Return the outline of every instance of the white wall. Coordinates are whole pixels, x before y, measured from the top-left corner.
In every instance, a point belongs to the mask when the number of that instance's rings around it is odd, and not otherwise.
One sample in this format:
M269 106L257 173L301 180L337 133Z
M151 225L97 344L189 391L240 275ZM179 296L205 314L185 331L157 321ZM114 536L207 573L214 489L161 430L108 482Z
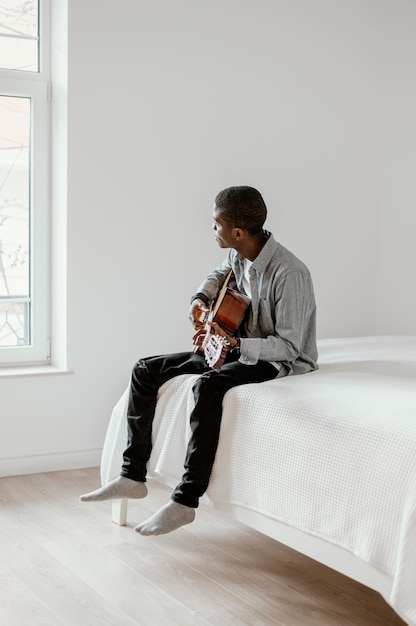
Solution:
M377 279L376 320L375 330L377 334L416 334L416 117L416 73L415 69L416 49L415 29L416 23L416 3L410 0L396 4L390 15L389 25L384 48L384 94L381 103L383 114L382 134L383 146L383 159L380 179L381 207L379 224L380 232Z
M313 272L319 309L319 337L346 336L400 331L401 310L409 307L405 331L415 333L416 300L395 286L392 292L401 309L391 306L386 319L376 316L377 272L388 266L392 283L400 266L409 284L413 250L400 249L400 263L394 252L403 235L409 245L411 233L402 234L401 226L411 227L414 194L410 164L406 171L397 166L396 157L412 154L404 132L409 126L414 134L414 119L398 119L400 111L414 111L414 92L406 80L414 79L412 69L414 9L406 0L264 0L249 1L133 0L71 0L69 4L67 212L54 226L58 236L67 221L67 242L59 241L59 251L66 252L67 290L62 289L66 254L58 254L53 279L60 295L60 320L67 320L68 365L73 374L1 379L0 474L97 464L110 412L126 384L132 364L140 355L189 348L191 330L187 317L189 298L203 276L224 257L210 234L212 202L219 189L233 184L250 184L261 189L269 208L268 225L275 237L301 257ZM61 184L55 194L57 205L63 207ZM391 97L386 77L400 90ZM57 153L58 163L65 164L65 154ZM386 36L393 58L385 53ZM61 60L61 83L66 72ZM381 257L376 257L380 237ZM388 260L384 253L391 244Z

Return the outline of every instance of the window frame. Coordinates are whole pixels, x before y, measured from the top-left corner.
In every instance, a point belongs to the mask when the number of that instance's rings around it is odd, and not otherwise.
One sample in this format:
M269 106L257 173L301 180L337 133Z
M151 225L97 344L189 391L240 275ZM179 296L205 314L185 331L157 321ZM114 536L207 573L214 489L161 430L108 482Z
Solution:
M51 150L50 133L51 118L50 47L50 0L39 0L39 71L35 72L0 69L0 95L4 96L29 98L31 103L30 108L30 145L29 149L30 169L30 325L30 345L22 345L7 347L0 347L0 374L3 367L50 364L50 349L50 154Z

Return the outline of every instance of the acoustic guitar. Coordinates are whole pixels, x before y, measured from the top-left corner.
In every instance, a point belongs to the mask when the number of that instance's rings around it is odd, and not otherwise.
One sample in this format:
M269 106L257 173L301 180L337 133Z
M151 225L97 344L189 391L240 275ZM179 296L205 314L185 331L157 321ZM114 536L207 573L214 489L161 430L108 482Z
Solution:
M208 365L215 370L219 370L223 364L229 347L229 343L225 337L214 333L210 323L215 322L229 335L233 337L240 327L244 320L251 302L249 298L243 294L228 286L232 271L231 269L224 283L224 284L204 321L206 334L200 350L198 346L195 350L203 353Z

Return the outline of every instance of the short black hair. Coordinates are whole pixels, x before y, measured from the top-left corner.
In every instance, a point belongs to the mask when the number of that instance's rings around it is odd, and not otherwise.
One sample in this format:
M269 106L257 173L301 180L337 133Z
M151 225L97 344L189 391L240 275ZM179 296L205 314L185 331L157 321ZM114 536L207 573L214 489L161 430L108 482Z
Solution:
M220 212L222 218L232 227L240 228L249 232L252 236L256 237L263 233L263 226L267 216L267 208L260 192L255 188L248 186L233 186L220 191L215 198L215 204Z

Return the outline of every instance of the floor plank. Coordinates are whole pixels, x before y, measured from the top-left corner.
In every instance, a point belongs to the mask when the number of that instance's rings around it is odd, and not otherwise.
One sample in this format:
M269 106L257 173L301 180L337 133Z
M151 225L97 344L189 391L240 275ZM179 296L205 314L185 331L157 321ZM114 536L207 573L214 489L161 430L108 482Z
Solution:
M94 469L0 478L0 626L68 626L113 626L160 625L201 626L214 625L291 626L403 626L403 622L375 592L204 506L199 507L196 522L173 533L158 537L143 537L134 532L133 527L166 502L170 494L167 489L155 482L150 483L150 493L146 499L129 503L129 522L124 528L111 523L111 502L80 503L78 495L99 485L99 471Z
M29 624L32 626L61 626L65 623L58 618L54 612L49 609L19 578L2 565L0 571L0 624L10 626L22 626L22 624Z

